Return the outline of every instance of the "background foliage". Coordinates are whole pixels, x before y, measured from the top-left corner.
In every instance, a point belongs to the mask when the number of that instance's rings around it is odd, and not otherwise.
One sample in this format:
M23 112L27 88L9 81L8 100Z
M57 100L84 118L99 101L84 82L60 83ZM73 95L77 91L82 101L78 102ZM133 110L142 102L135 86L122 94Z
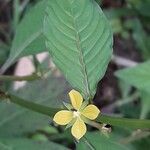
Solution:
M0 88L26 100L54 108L62 107L62 101L68 101L67 93L71 88L65 78L70 82L72 86L82 92L85 98L94 98L93 102L101 109L102 113L108 113L114 116L145 119L149 119L150 90L150 38L149 34L150 30L150 4L149 0L95 0L81 0L83 1L76 0L72 5L73 10L69 10L71 4L64 0L60 1L52 0L48 2L43 0L9 0L0 2L0 74L5 73L5 75L0 75ZM69 129L64 132L64 128L55 126L49 117L13 104L9 100L0 99L0 137L0 149L5 150L18 150L35 149L39 150L56 149L76 149L83 150L87 149L120 150L135 150L147 149L150 145L150 134L148 130L136 130L125 127L131 126L129 122L109 117L102 116L100 121L109 121L113 124L112 129L113 132L109 134L109 139L106 135L105 129L102 133L89 126L89 132L79 143L75 142L71 135ZM35 69L35 73L21 78L14 75L16 65L23 56L29 56L30 54L32 58L32 63ZM52 65L50 56L41 63L35 55L45 51L49 50L54 61L58 68ZM28 82L22 87L16 90L12 82L6 82L6 80L12 81L17 80L33 80L32 75L38 80ZM104 74L112 52L112 35L109 25L110 23L114 36L114 53L105 75ZM49 27L55 32L52 36ZM62 10L61 6L65 6L66 10ZM64 55L71 49L67 57ZM58 49L65 53L56 52ZM98 7L98 3L101 7L103 12ZM59 72L58 67L63 73L63 75ZM47 17L45 17L45 9L47 13ZM99 24L98 19L103 20ZM78 24L74 24L75 18ZM89 24L85 21L87 17ZM81 13L85 9L86 13ZM68 26L73 29L68 30ZM45 40L47 40L47 44L45 46ZM134 121L131 125L134 126ZM100 53L102 55L95 55ZM84 89L88 87L88 90Z

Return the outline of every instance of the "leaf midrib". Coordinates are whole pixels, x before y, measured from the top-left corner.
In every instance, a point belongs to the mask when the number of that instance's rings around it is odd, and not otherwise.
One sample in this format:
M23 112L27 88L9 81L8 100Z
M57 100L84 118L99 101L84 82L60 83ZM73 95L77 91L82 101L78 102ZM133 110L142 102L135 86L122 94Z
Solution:
M72 6L74 2L74 0L71 2L73 3L70 2L71 9L70 13L73 21L73 26L75 30L73 31L75 31L76 43L77 48L79 51L79 55L80 53L79 57L80 57L79 61L80 61L84 77L84 85L85 89L84 87L85 91L85 99L87 100L91 97L88 81L88 77L87 73L84 59L82 49L80 45L81 45L79 32L76 25L76 20L72 10Z

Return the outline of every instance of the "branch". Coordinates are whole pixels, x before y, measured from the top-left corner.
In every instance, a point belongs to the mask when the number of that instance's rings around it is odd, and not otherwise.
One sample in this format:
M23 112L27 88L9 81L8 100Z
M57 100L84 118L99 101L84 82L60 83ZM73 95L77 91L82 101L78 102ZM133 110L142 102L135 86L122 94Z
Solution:
M121 118L117 117L109 116L102 114L97 118L98 123L99 122L101 122L115 126L126 128L137 129L150 129L150 120L144 119L139 119L125 118Z
M31 81L41 79L41 75L37 73L33 73L32 75L24 76L16 76L4 75L0 75L0 81Z
M0 99L6 99L13 103L18 105L20 106L28 109L42 114L47 115L51 117L53 117L58 110L59 112L59 109L57 109L51 108L46 106L31 102L31 100L25 100L14 95L6 93L0 90Z
M150 127L150 120L142 119L144 120L137 119L121 118L119 118L111 116L107 116L103 114L99 114L101 115L95 120L100 123L104 123L116 126L129 128L138 129L149 129ZM9 99L9 101L13 103L28 109L46 115L50 117L52 117L54 116L56 112L58 112L60 109L53 108L45 106L28 101L30 100L25 100L16 96L12 95L13 94L8 94L1 91L0 98L1 100L1 98L6 99L4 98Z

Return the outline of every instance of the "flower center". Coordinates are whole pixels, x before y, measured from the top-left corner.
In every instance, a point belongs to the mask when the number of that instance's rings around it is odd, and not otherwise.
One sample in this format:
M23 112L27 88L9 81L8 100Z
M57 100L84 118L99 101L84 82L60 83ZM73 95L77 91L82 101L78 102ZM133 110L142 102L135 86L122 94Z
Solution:
M73 111L73 117L76 118L74 117L79 117L80 116L80 112L78 111Z

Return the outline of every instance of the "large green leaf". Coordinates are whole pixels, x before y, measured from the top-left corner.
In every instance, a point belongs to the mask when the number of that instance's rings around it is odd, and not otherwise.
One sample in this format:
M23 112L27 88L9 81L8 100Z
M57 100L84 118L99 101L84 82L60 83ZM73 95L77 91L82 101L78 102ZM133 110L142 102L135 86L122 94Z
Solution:
M90 133L86 135L86 140L81 140L77 146L77 150L129 150L129 149L122 145L117 143L117 142L114 141L105 137L106 136L101 135L100 132L95 132L97 133Z
M19 135L25 134L28 132L33 132L38 129L39 129L48 125L50 121L50 117L49 116L45 116L32 111L27 110L18 106L12 105L14 104L3 102L5 103L0 103L0 137L21 136ZM15 92L15 94L25 99L27 99L32 100L29 102L34 102L40 104L49 106L54 108L56 107L60 107L61 101L59 100L64 100L65 98L64 94L67 87L67 86L64 80L60 78L55 78L52 76L40 81L36 81L29 83L24 87Z
M15 138L11 139L1 139L0 142L0 150L50 150L48 149L53 150L66 150L68 149L63 146L52 142L48 142L47 140L47 142L37 141L31 140L24 138Z
M43 0L34 6L25 16L22 20L20 24L18 25L17 29L12 45L9 57L5 64L4 65L1 69L1 72L3 72L13 63L19 58L23 56L40 53L41 52L46 50L45 45L45 38L43 34L43 22L45 14L46 2L47 1Z
M116 76L123 80L127 83L136 87L139 89L146 91L149 93L150 93L150 70L149 72L150 68L150 61L143 63L138 65L135 67L125 69L117 71L116 74Z
M109 24L101 9L98 5L94 0L52 0L47 3L48 7L47 8L47 16L45 17L44 30L47 40L46 45L49 50L54 62L64 74L66 78L71 84L72 86L83 94L85 99L92 98L96 91L96 87L98 82L103 76L106 70L108 64L110 60L112 52L112 35Z

